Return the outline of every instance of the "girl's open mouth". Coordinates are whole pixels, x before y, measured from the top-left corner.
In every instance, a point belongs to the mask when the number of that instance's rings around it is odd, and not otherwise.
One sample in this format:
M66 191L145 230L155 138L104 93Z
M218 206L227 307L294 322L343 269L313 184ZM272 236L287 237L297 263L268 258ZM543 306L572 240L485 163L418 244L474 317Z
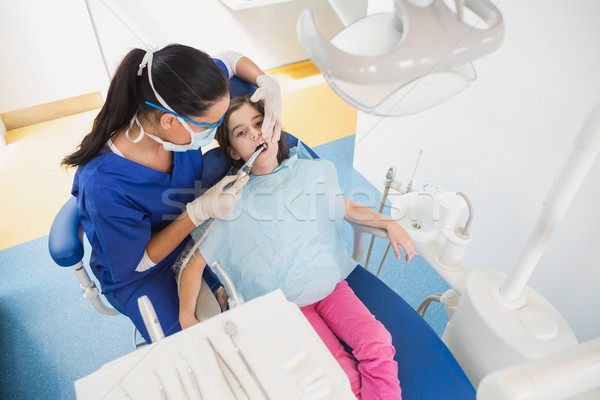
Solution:
M262 141L256 146L255 151L255 152L259 150L261 148L263 148L263 151L267 149L268 148L268 144L264 141Z

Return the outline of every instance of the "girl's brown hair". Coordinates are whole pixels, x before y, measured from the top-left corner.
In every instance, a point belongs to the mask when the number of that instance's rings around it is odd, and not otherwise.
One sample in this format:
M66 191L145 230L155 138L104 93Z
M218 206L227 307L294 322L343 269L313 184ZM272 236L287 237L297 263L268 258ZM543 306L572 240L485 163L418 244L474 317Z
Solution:
M251 101L248 96L233 98L227 111L224 116L223 123L218 128L215 137L223 153L227 159L231 161L234 168L241 168L244 164L244 160L240 159L236 160L232 159L229 153L229 148L232 147L231 142L229 124L229 119L232 113L237 110L245 104L249 105L257 111L264 117L265 112L262 101L256 102ZM279 164L289 157L289 148L284 134L278 142L278 147L277 160Z

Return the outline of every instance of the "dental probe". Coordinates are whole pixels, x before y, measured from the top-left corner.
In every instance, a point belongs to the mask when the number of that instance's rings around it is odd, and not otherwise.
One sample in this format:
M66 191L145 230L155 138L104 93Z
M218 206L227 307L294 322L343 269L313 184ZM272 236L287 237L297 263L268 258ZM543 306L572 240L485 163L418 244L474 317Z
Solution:
M413 183L414 179L419 163L423 151L424 150L420 149L419 153L413 172L411 179L408 185L405 193L410 193L412 190Z
M164 388L164 386L162 380L159 375L156 369L153 370L154 374L156 377L158 381L158 385L160 394L161 396L161 400L169 400L169 399Z
M384 186L384 189L380 203L378 211L381 214L385 205L389 192L389 190L394 180L396 172L396 168L393 166L387 170ZM369 244L366 258L364 268L368 270L368 267L372 250L374 243L375 236L371 235L370 243Z
M226 374L223 365L225 366L227 370L235 380L238 387L242 389L247 398L250 399L250 397L246 391L246 390L232 368L218 351L215 347L210 338L206 337L207 340L217 360L217 363L221 371L221 373L233 395L237 400L237 395Z
M255 374L252 368L248 362L246 358L237 345L233 337L238 333L237 325L232 321L227 321L225 325L225 331L229 337L236 351L240 357L248 371L266 399L270 399L267 393L262 384L258 378Z
M174 368L178 377L180 386L183 389L186 400L190 400L190 397L187 388L184 383L183 380L183 379L179 370L176 366L175 368Z
M186 364L186 368L190 379L192 381L193 385L192 385L196 394L196 397L202 400L202 396L200 392L200 386L198 382L198 380L194 371L193 370L189 361L182 351L181 353L180 351L179 357L184 360Z

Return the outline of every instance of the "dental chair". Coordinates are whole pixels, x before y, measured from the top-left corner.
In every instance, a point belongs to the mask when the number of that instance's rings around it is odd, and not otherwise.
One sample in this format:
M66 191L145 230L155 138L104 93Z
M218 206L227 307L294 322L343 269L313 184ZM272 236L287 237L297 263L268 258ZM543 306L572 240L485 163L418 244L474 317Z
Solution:
M83 298L89 301L98 312L105 315L119 315L124 313L112 299L109 295L105 297L110 305L106 305L101 298L99 289L91 278L83 262L84 253L83 234L83 229L80 223L76 199L75 197L71 197L61 208L57 214L52 224L49 235L48 244L49 252L55 263L62 267L69 267L74 270L79 282L83 294ZM137 341L137 330L134 325L133 332L133 346L136 349L147 344L144 340Z
M409 400L448 399L464 400L475 399L475 390L452 354L428 323L406 302L395 292L375 276L359 264L346 279L349 285L376 318L383 323L391 334L396 352L395 358L399 368L398 374L402 389L403 399ZM203 175L202 183L208 187L219 181L230 167L218 147L205 153L205 165L211 165L211 169ZM385 230L348 222L352 225L354 233L353 259L358 263L362 257L367 236L371 234L383 238L388 238ZM286 139L291 147L296 145L298 139L287 133L283 133L281 137ZM318 157L312 150L308 149L314 157Z
M435 332L416 311L397 294L374 275L358 264L351 274L347 277L347 281L358 296L379 321L383 323L392 335L399 369L398 373L404 400L452 399L463 400L475 399L475 390L449 350ZM52 225L49 237L49 250L52 257L58 265L73 268L80 282L84 295L101 314L118 314L120 310L105 305L99 297L99 292L83 266L83 255L82 232L75 198L70 198L58 213ZM211 166L203 171L202 187L210 187L224 176L229 169L229 164L222 154L219 148L208 150L204 155L204 166ZM352 256L358 263L363 254L366 237L371 234L384 238L388 237L386 231L352 223L354 231L354 251ZM235 77L230 80L230 89L233 96L252 92L253 87ZM299 139L285 132L282 136L293 147ZM319 157L309 149L314 158Z

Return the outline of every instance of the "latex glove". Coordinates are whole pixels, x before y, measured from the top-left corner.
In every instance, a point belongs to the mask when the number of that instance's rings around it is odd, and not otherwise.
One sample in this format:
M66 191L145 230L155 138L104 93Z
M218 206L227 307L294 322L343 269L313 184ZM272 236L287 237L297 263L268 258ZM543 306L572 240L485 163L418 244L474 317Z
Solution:
M263 137L268 142L270 137L273 144L280 140L281 132L281 117L282 109L281 92L279 84L276 78L270 75L260 75L255 79L259 88L255 91L250 100L256 102L263 99L265 110L265 114L261 131Z
M206 220L210 218L222 219L231 216L237 202L241 196L244 185L248 182L249 176L237 179L237 175L228 175L200 196L193 201L187 204L186 208L188 216L195 226L198 226ZM228 190L224 188L233 181L235 181Z

